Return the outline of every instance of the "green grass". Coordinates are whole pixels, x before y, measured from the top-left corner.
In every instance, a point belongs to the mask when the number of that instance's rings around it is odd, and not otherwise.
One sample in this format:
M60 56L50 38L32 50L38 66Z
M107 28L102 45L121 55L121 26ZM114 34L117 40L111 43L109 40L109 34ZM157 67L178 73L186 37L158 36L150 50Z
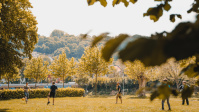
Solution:
M4 112L9 111L20 112L18 111L29 112L105 112L103 111L112 112L160 112L165 112L160 110L161 108L161 100L157 99L152 102L147 98L144 98L140 99L134 96L124 96L123 99L123 104L115 104L115 97L111 96L111 97L104 96L100 96L98 97L72 97L56 98L55 101L55 106L54 104L53 106L51 102L48 106L47 103L47 98L41 98L29 99L29 101L27 105L24 100L23 102L21 99L6 100L0 101L0 111L4 111ZM170 102L172 111L175 112L198 112L199 110L199 100L196 98L190 98L190 105L188 106L186 105L182 106L181 103L181 98L170 98ZM165 101L165 110L169 109L168 108L168 107ZM51 101L52 102L52 99L50 99Z

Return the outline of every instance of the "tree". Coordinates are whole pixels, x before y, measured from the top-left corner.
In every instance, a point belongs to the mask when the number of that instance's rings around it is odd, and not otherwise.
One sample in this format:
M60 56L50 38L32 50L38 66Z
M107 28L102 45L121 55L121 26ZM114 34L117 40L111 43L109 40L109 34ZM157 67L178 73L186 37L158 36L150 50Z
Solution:
M69 74L68 72L69 76L74 77L77 73L77 62L76 64L75 60L73 56L69 62L69 67L70 65L69 70Z
M113 59L112 59L108 62L107 62L102 58L100 50L98 47L92 47L94 48L89 47L85 48L85 51L83 56L81 57L80 61L79 66L81 66L81 70L79 71L83 71L84 75L89 75L91 77L95 78L95 96L97 93L97 85L98 77L100 76L104 76L107 72L108 74L109 68L109 64L110 66L113 61Z
M18 71L14 67L20 68L23 66L22 59L23 56L31 58L31 52L33 51L34 47L34 46L37 42L37 36L38 38L37 29L37 22L30 9L31 8L33 8L29 0L17 0L19 1L13 0L1 0L0 3L0 66L0 77L1 79L1 75L8 73L17 74Z
M9 88L9 83L12 81L14 81L20 78L19 71L18 73L19 70L16 66L15 68L16 70L14 71L17 71L17 74L13 73L8 73L4 74L3 78L7 80L6 81L8 82L8 90Z
M62 78L63 84L63 89L64 87L64 82L65 78L70 76L69 72L70 74L70 66L69 61L66 56L65 52L62 52L62 54L60 54L58 60L56 57L50 66L50 69L53 71L51 71L53 76Z
M168 60L167 63L166 63L162 65L161 65L159 70L160 70L158 78L159 80L163 80L165 78L169 79L167 80L169 81L175 84L176 84L176 88L179 89L179 87L182 83L182 81L187 80L189 80L187 76L183 74L181 75L179 75L181 71L183 68L181 66L180 62L174 61L176 60L172 58Z
M132 80L133 79L137 80L139 85L139 89L142 90L139 95L140 96L145 96L145 91L144 89L146 85L147 81L152 80L150 81L157 79L155 78L156 76L155 72L156 73L154 70L156 68L149 68L145 67L143 63L141 61L137 60L133 61L135 62L127 62L125 63L126 67L124 71L124 73L128 75L128 78L129 76Z
M63 36L64 36L64 31L58 30L53 30L53 31L50 35L50 37L52 37L56 36L60 38Z
M46 78L48 74L48 63L46 60L45 63L41 57L37 57L39 58L34 58L28 62L25 68L24 73L25 77L30 79L32 78L36 81L35 83L35 87L36 89L36 84L37 82Z

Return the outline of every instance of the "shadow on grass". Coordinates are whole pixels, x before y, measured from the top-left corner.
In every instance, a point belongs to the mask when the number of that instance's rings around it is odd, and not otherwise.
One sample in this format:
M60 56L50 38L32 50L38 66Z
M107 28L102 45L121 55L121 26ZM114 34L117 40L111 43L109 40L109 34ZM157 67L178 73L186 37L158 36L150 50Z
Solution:
M8 109L0 109L0 112L8 112L10 110Z
M85 96L88 98L107 98L111 96L106 95L93 95L91 96Z
M126 99L149 99L146 97L129 97Z

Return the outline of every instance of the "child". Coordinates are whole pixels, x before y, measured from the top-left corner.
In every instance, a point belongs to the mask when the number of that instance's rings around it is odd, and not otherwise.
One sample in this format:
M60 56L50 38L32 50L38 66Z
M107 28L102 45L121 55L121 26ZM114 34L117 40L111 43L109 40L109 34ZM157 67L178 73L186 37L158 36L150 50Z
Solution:
M49 98L49 97L53 97L53 106L54 104L54 100L57 87L56 85L55 87L55 82L53 80L52 85L50 89L50 93L49 93L47 105L50 103Z
M30 90L30 86L29 88L28 83L27 81L26 84L24 87L24 92L26 104L27 104L29 96L29 91L27 90Z
M119 81L116 86L116 87L118 90L118 92L116 96L116 103L117 105L118 97L119 97L121 101L122 104L122 98L121 87L119 83Z

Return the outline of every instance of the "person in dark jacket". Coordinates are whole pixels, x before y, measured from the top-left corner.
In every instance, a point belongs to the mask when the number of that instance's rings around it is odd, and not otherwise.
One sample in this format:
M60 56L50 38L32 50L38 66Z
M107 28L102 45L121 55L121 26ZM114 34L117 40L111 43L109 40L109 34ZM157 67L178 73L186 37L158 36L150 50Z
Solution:
M118 90L118 92L116 96L116 103L117 105L118 97L120 98L122 104L122 95L121 90L122 92L121 87L119 83L117 83L116 87Z
M54 104L54 100L57 88L57 86L55 86L55 82L53 80L52 85L50 89L50 93L49 93L47 105L50 103L49 98L49 97L53 97L53 106Z
M167 102L169 110L170 112L171 109L169 101L169 97L167 98L162 100L162 110L164 110L164 103L166 99L167 101ZM167 85L168 83L166 78L164 79L163 80L163 85ZM170 85L167 86L170 88Z
M182 85L179 87L181 93L185 88L185 86L189 86L188 87L190 86L186 84L186 81L183 81ZM182 98L182 105L184 105L186 99L187 106L188 104L189 106L189 102L188 97L186 98Z

